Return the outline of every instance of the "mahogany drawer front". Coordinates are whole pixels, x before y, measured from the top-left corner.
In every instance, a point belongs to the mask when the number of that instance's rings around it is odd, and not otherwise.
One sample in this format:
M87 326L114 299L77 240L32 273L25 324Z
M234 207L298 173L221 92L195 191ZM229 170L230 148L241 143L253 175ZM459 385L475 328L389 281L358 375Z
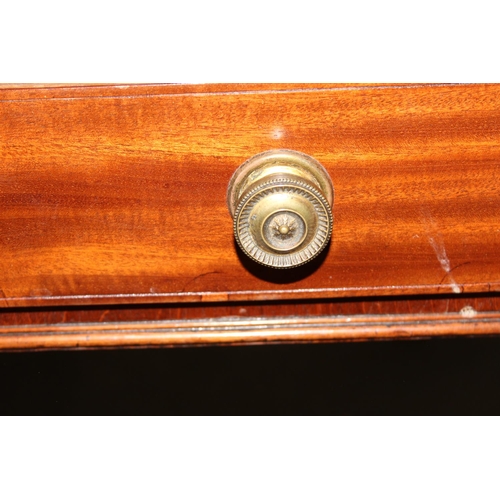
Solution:
M0 89L0 306L9 307L99 304L254 300L486 292L500 291L500 85L314 86L179 86L175 85L36 89ZM328 170L335 189L332 242L318 259L300 268L274 271L252 263L237 250L226 202L227 185L235 169L247 159L263 151L282 148L300 151L316 158Z

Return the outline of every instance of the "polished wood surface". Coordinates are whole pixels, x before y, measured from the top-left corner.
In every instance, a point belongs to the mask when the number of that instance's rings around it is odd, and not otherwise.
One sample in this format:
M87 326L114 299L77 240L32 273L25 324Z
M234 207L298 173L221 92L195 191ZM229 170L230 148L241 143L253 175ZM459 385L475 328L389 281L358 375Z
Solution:
M468 309L456 314L422 314L375 316L336 317L328 316L292 318L240 319L192 320L121 323L108 322L97 324L14 326L0 329L0 349L14 350L19 349L59 349L64 348L133 347L176 346L226 344L234 345L243 344L318 342L423 338L450 336L499 334L500 330L500 313L479 313Z
M240 301L442 293L492 292L500 289L500 187L497 180L500 166L500 85L314 86L173 86L169 85L55 88L0 88L0 226L2 257L0 264L0 303L3 307L167 302ZM276 148L298 149L317 158L329 172L335 187L333 238L322 257L301 269L273 272L250 262L236 250L225 200L227 184L236 167L255 153Z
M343 316L347 317L362 316L396 317L400 315L459 314L469 311L488 313L500 311L500 294L450 294L452 295L400 297L382 297L366 299L332 299L312 300L251 302L129 305L17 308L5 308L0 310L0 332L12 325L67 325L87 323L117 323L139 321L167 321L209 319L217 320L230 318L243 320L262 319L278 317L286 318L330 316Z
M180 305L166 304L156 305L30 308L4 309L0 311L0 350L24 350L109 348L126 347L152 347L289 343L407 339L417 339L448 336L496 335L500 333L500 294L464 294L433 297L382 298L367 300L347 299L282 302L278 301L262 302L188 304Z

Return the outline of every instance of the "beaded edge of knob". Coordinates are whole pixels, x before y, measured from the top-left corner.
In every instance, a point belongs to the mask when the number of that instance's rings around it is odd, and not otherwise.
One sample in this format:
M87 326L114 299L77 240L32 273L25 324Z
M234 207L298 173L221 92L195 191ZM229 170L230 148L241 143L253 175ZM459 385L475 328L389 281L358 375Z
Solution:
M233 226L235 238L240 249L250 258L254 261L264 266L275 269L288 269L301 266L309 262L318 256L324 249L327 245L331 237L333 230L333 215L331 206L321 192L309 184L303 181L287 178L275 178L275 179L261 183L254 187L242 197L235 211ZM327 219L327 230L320 244L316 241L316 237L304 249L279 256L288 261L287 265L277 265L269 261L278 257L260 248L254 243L255 247L258 249L253 256L240 239L239 220L243 209L250 199L259 193L273 187L289 187L302 189L303 192L318 199L320 204L325 211ZM268 257L268 263L256 257L259 252ZM310 251L308 256L306 252L311 245L314 251ZM297 262L297 258L301 254L306 254L306 257L302 256ZM296 257L294 262L292 257ZM317 248L312 245L315 243Z

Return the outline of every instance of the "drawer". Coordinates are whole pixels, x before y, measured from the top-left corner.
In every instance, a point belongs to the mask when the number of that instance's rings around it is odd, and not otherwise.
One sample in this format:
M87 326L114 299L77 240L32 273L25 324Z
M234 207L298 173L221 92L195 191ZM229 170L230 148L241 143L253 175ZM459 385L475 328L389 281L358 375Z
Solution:
M381 297L430 296L438 298L500 291L500 85L137 85L133 86L26 88L0 88L0 246L0 306L6 308L116 306L120 304L252 303L256 301L343 300L377 300ZM300 151L318 160L330 175L334 187L333 232L329 245L315 260L298 268L274 270L249 260L237 247L225 198L229 182L236 168L255 154L276 149Z

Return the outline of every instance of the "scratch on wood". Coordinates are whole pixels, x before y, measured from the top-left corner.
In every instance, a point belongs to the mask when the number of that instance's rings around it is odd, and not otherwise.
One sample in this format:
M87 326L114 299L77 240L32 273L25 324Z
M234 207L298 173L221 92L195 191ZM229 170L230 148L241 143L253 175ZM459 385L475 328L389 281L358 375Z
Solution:
M443 237L439 230L435 221L429 211L423 209L424 216L426 220L426 229L428 233L427 237L430 244L434 251L443 271L446 273L440 283L441 284L447 276L448 277L453 293L461 293L462 290L453 277L452 270L460 266L458 265L452 268L451 269L450 261L446 253Z
M427 238L429 241L443 270L446 273L441 282L445 279L446 275L450 282L452 289L453 293L461 293L461 289L456 282L452 276L449 258L447 256L445 248L444 243L439 235L441 241L436 241L436 238L432 237Z
M211 271L213 272L209 272L201 274L195 277L188 281L184 287L183 286L182 292L185 292L188 287L194 282L199 279L211 274L220 274L220 271Z
M451 271L449 272L452 272L458 268L461 267L465 265L471 264L471 261L469 261L459 264L458 264L449 270Z
M99 322L102 322L107 314L109 313L109 310L105 310L101 315L99 319Z
M7 306L8 307L10 307L8 299L3 290L3 289L0 288L0 297L2 297L4 299Z

